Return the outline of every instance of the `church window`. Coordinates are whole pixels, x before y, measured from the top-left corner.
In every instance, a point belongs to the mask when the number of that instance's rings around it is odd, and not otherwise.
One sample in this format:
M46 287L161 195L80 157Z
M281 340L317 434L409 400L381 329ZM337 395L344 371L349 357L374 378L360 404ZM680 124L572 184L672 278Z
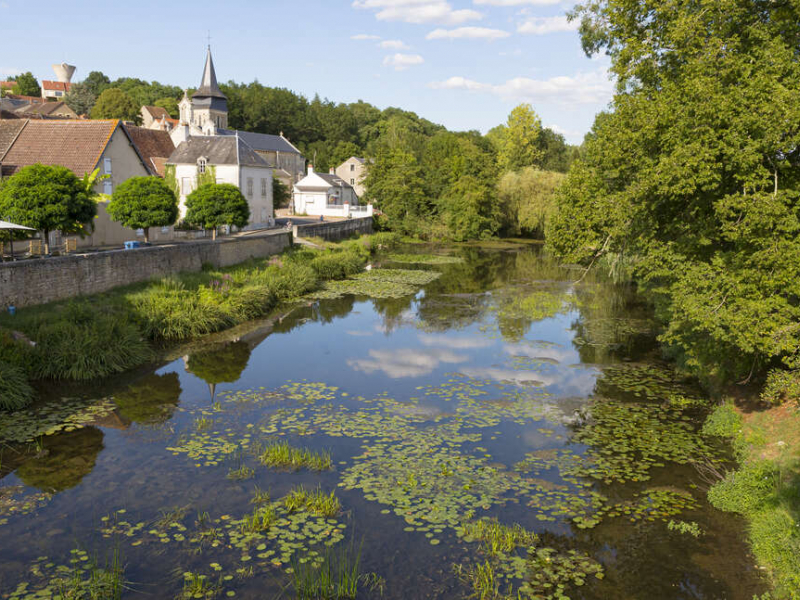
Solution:
M206 172L207 160L202 157L198 159L198 173L203 174L207 173Z

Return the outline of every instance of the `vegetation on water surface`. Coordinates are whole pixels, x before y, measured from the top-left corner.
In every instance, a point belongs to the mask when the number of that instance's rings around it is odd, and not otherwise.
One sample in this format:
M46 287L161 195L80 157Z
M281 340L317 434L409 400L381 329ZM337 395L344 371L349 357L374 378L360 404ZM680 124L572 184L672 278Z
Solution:
M296 557L292 559L292 582L297 600L327 600L356 599L360 586L378 595L382 595L384 581L374 573L365 574L361 572L361 548L355 549L352 544L337 549L329 548L325 551L321 563L316 563Z
M324 471L332 469L332 460L329 452L315 452L306 448L294 448L284 441L267 444L259 456L259 460L263 465L274 468L296 471L305 468L315 471Z

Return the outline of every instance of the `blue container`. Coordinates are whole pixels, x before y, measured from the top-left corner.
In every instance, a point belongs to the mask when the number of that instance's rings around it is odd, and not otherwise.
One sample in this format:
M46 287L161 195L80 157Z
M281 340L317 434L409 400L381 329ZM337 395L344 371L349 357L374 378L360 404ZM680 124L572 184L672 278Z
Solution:
M9 306L8 307L8 313L12 316L14 316L16 312L16 310L15 306L11 305Z
M139 248L141 244L139 241L133 240L135 241L125 241L124 244L125 249L127 250Z

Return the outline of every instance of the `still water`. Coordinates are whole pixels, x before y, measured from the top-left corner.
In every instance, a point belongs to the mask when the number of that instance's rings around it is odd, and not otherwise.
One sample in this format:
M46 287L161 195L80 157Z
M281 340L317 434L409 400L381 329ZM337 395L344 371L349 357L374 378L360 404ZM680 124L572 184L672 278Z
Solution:
M750 599L766 590L743 542L743 522L706 504L707 478L697 464L724 468L728 449L700 433L707 402L692 382L679 379L660 359L652 316L629 289L588 277L575 284L583 272L558 267L531 244L504 243L480 247L405 248L403 252L448 255L454 259L437 265L381 260L374 267L434 271L439 278L399 298L328 294L285 309L280 316L189 347L173 361L97 385L52 390L47 404L0 420L0 598L51 598L69 578L88 579L92 570L123 566L124 598L293 598L292 571L360 555L360 598L482 598L689 599ZM277 470L258 460L265 450L280 441L332 457L331 470ZM342 509L324 515L289 505L286 499L297 486L337 497ZM366 291L375 296L398 296L415 277L400 274ZM479 531L495 523L520 527L501 544ZM253 528L251 520L267 511L270 524Z

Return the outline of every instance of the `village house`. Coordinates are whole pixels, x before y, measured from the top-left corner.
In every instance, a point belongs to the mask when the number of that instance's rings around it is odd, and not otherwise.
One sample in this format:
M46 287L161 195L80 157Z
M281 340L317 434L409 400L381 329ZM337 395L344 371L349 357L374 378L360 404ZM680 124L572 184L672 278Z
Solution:
M336 168L335 172L337 176L346 181L352 186L359 197L363 196L365 190L364 189L363 181L366 176L367 167L367 163L364 158L352 157Z
M55 120L11 119L0 121L0 176L9 177L23 167L38 163L64 166L80 177L100 169L100 176L94 186L96 192L109 197L120 183L132 177L154 175L157 170L153 164L152 156L145 157L134 142L134 137L120 120ZM93 232L77 241L77 247L122 246L123 242L134 239L142 233L126 228L110 219L106 209L109 199L105 196L98 204ZM173 227L164 227L151 232L151 241L167 241L173 239ZM64 243L59 232L52 232L50 241L51 247L57 247ZM148 154L165 153L148 148Z
M247 200L250 211L250 223L246 229L269 226L273 217L273 168L238 135L207 135L191 138L180 143L169 158L166 165L166 180L176 186L180 202L180 219L186 215L185 201L187 196L200 185L204 183L226 183L236 185Z
M358 197L353 186L335 174L333 169L328 174L315 172L313 166L309 164L308 175L296 184L293 189L293 206L295 214L337 217L362 216L372 216L372 206L359 206Z
M142 127L149 129L158 130L168 132L179 124L179 120L172 118L167 110L162 107L152 106L143 106L140 111L142 116Z
M169 131L176 146L192 138L207 136L236 136L245 142L247 146L261 156L273 170L276 177L290 188L305 175L305 159L299 149L294 146L282 134L278 135L239 131L228 129L228 115L227 98L218 86L212 55L209 47L200 86L190 97L186 93L179 104L180 116L179 123Z

